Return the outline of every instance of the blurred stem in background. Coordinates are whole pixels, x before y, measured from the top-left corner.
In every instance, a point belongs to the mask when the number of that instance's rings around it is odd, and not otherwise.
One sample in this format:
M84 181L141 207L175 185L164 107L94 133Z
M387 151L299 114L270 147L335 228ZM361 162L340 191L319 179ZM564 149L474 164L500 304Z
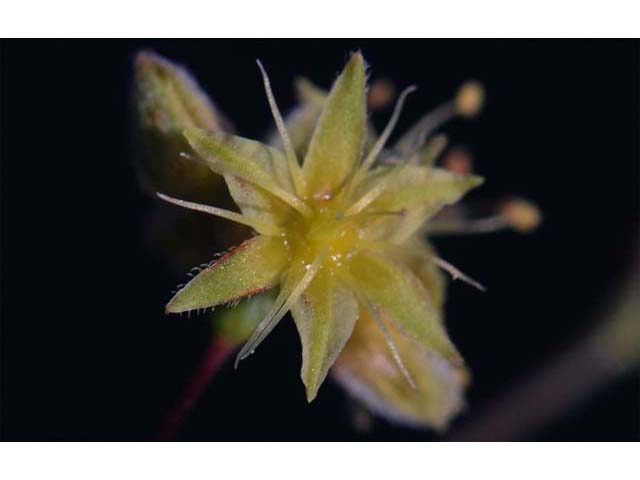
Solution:
M640 271L636 258L634 273L621 290L617 292L617 297L608 309L598 318L595 329L571 345L538 370L533 372L506 392L490 402L467 422L452 431L446 438L452 441L510 441L528 438L578 405L622 375L637 368L640 362Z

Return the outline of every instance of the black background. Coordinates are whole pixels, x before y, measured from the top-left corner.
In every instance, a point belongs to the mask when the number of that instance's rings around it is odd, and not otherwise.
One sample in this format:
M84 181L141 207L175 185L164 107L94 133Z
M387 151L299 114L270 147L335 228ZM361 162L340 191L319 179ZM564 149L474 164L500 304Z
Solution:
M437 242L443 256L490 287L485 295L458 283L450 285L447 312L450 334L474 371L469 397L470 410L454 423L462 423L478 407L587 331L632 264L638 224L638 84L639 51L637 42L603 41L4 41L2 54L2 436L8 440L150 440L208 343L209 327L204 320L163 315L163 306L180 277L170 270L164 260L149 252L142 237L141 219L152 203L139 189L132 163L129 97L132 55L145 46L188 66L243 136L260 139L272 122L254 60L260 57L268 68L281 109L294 105L293 76L303 74L328 87L352 50L361 47L375 77L389 76L401 87L417 82L421 90L411 97L400 121L400 131L451 94L464 79L475 78L487 85L488 103L480 119L455 123L445 128L454 141L474 150L477 171L488 180L471 198L481 199L516 193L536 200L546 215L540 231L527 237L509 233ZM343 392L331 382L324 385L314 403L307 405L299 375L299 341L292 321L285 321L236 373L228 365L212 383L179 438L186 440L258 440L439 439L434 434L397 428L379 419L367 435L354 432ZM537 440L638 440L638 384L636 371L616 381L528 439ZM380 127L389 115L387 111L375 118Z

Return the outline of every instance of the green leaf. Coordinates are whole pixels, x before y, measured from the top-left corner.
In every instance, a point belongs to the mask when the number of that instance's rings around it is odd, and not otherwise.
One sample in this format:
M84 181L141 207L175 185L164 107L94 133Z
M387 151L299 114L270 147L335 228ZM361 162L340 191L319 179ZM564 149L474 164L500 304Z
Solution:
M205 308L235 301L271 288L277 284L281 273L288 263L288 252L280 239L271 237L257 236L243 243L223 256L210 266L201 272L174 296L166 307L166 311L172 313L184 312L200 308Z
M302 363L301 376L306 388L308 402L314 399L330 368L351 335L358 316L358 303L350 290L340 283L329 273L325 271L321 271L293 307L292 312L302 342Z
M455 366L440 356L423 347L396 328L391 322L387 322L389 332L405 365L416 385L416 389L412 388L399 370L382 332L366 310L362 309L357 324L349 341L335 363L331 373L347 391L374 412L392 421L415 426L427 426L440 430L444 429L452 417L464 407L463 393L469 376L465 368Z
M310 195L320 198L326 198L334 195L361 159L365 135L366 115L365 86L365 65L361 54L357 51L351 58L344 70L335 83L324 106L323 112L314 131L304 163L303 170L306 176Z
M415 235L406 241L403 245L393 252L394 257L403 263L420 280L427 291L431 302L438 312L442 320L442 311L445 299L447 278L436 264L430 259L437 254L431 245L419 236Z
M349 264L350 274L362 292L374 306L381 308L397 326L427 348L442 355L451 361L459 365L463 364L462 358L450 340L439 317L437 310L431 302L428 293L420 280L409 270L395 261L386 259L374 253L367 253L361 252L353 257Z

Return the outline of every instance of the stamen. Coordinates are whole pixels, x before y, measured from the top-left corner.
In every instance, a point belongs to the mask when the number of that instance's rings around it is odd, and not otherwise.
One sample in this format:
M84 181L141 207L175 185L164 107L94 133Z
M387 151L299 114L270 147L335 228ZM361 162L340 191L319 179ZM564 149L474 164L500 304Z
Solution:
M409 86L400 95L390 119L382 133L375 143L369 153L356 172L351 182L350 186L351 190L357 186L376 159L384 147L398 120L404 104L406 97L418 88L415 86Z
M434 263L446 271L451 275L453 280L459 279L473 286L481 291L486 292L486 288L478 282L463 273L453 265L438 257L434 256L433 255L432 259Z
M527 233L536 229L542 221L542 215L538 207L530 201L520 198L512 198L503 204L501 208L501 214L513 229L521 233Z
M478 114L481 109L484 102L484 88L477 82L466 82L461 86L456 94L455 98L441 105L421 118L395 145L394 150L403 156L413 156L416 152L422 148L428 136L445 123L458 116L470 118Z
M388 165L397 164L407 161L410 163L417 163L426 166L433 166L438 158L446 148L449 142L448 137L444 134L437 134L425 141L425 145L418 151L412 152L411 155L398 155L398 152L385 158L384 163Z
M512 229L521 233L527 233L536 229L542 220L541 212L536 205L525 199L513 198L506 201L501 205L497 214L488 217L476 219L466 219L463 212L456 211L455 206L452 210L453 217L440 220L433 220L427 223L425 232L429 235L450 235L490 233L503 230Z
M497 215L484 218L471 220L460 219L444 220L432 220L425 225L427 235L455 235L476 234L491 233L503 230L510 229L511 225L509 221L501 215Z
M293 289L289 288L290 285L288 281L281 291L270 311L257 327L247 342L240 351L237 356L235 361L234 368L237 368L239 362L254 353L254 351L285 315L311 282L323 264L327 252L324 249L316 258L312 264L308 266L307 271Z
M484 102L485 94L483 86L478 81L468 81L461 86L458 91L455 98L455 103L457 111L460 115L467 118L471 118L477 115L482 108Z
M448 121L454 118L458 114L454 101L450 101L443 104L421 118L395 145L393 149L403 156L412 155L422 148L428 136L438 128Z
M297 195L303 198L305 191L305 183L301 168L294 150L283 119L279 110L273 94L268 76L260 60L256 60L258 66L261 72L270 108L282 141L288 163L289 170L292 178Z
M185 208L209 214L230 220L250 227L262 234L272 236L280 235L283 232L275 225L248 218L242 214L219 208L174 198L164 194L157 192L158 197L168 202L179 206Z

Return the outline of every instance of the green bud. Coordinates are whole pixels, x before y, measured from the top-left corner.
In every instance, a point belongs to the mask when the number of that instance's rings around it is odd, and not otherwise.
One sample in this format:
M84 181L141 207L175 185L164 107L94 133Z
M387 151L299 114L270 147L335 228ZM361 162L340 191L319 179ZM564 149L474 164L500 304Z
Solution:
M159 191L171 195L178 195L202 201L217 199L224 188L221 177L212 172L207 166L181 156L182 151L194 156L182 133L185 128L196 127L211 131L229 131L231 127L187 70L152 52L143 51L137 54L134 64L135 75L134 96L136 134L138 147L138 166L145 187L152 193Z
M213 312L212 318L215 336L230 345L238 346L247 341L257 326L268 312L274 302L275 294L273 291L268 291L253 296L247 299L241 301L235 306L230 306L222 307Z

